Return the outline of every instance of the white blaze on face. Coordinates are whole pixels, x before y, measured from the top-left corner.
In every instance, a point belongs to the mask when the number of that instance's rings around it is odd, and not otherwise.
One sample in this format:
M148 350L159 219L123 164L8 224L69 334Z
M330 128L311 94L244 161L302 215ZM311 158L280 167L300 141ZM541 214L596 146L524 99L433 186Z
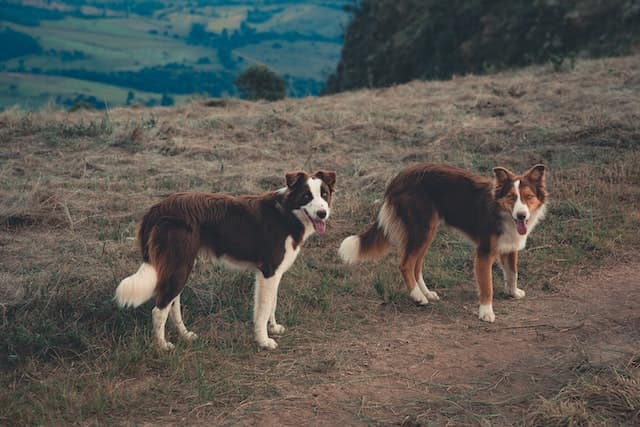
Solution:
M310 218L316 231L321 234L326 231L326 221L329 217L330 213L330 209L328 203L321 195L322 191L321 189L323 181L317 178L309 178L307 182L312 198L308 203L302 206L302 208ZM322 217L324 211L324 216Z
M530 216L530 212L528 207L522 200L520 192L520 180L516 180L514 183L514 187L516 191L517 197L512 213L512 217L515 221L517 230L519 234L524 235L527 233L527 223Z

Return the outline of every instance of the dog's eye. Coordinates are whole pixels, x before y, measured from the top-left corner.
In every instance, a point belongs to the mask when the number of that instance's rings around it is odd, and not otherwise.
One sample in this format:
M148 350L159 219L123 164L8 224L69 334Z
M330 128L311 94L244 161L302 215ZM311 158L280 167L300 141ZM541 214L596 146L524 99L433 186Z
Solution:
M329 195L328 194L326 191L322 191L321 193L321 197L327 199L325 198Z
M534 197L535 196L531 194L527 194L525 197L525 200L528 201L532 200Z
M509 197L509 200L515 202L517 200L517 196L513 194L512 193Z
M302 200L305 202L307 202L311 200L311 198L312 198L310 193L306 193L302 196Z

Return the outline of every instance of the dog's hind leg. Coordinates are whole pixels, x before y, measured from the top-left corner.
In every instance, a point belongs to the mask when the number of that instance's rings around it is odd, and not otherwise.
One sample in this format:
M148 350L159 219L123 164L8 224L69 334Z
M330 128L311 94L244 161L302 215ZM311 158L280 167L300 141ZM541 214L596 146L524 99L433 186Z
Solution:
M193 332L187 330L182 318L180 302L180 294L175 298L171 304L170 317L173 323L176 327L179 333L182 338L188 341L193 341L197 339L197 335Z
M155 340L159 348L165 350L171 350L175 345L165 340L165 328L167 317L171 315L172 320L176 325L180 334L186 338L190 335L181 319L179 296L185 285L193 266L199 245L198 237L189 228L169 223L164 223L155 231L153 237L153 244L150 253L154 265L158 265L158 283L156 289L156 306L153 310L153 320Z
M436 233L438 225L438 218L434 214L431 218L423 246L419 250L414 270L415 270L415 277L420 291L426 296L428 300L437 301L440 299L437 293L430 291L426 285L422 272L423 267L424 257L432 243Z
M172 350L175 346L171 342L167 342L165 338L165 327L166 323L170 310L169 306L162 308L155 306L152 311L152 316L154 333L155 341L158 347L162 350Z
M402 255L399 267L401 274L403 278L411 299L419 305L424 305L428 304L428 300L425 294L421 290L416 279L415 273L416 263L419 258L418 250L409 251L405 249L404 254Z
M153 310L154 333L157 345L164 350L170 350L175 346L171 343L166 341L165 336L165 326L167 318L170 314L173 322L182 336L187 339L192 340L196 338L195 334L188 332L182 320L180 308L179 295L184 287L190 272L193 265L193 259L189 259L188 262L181 264L173 271L162 271L158 287L159 291L156 300L156 306ZM165 273L170 277L165 279Z

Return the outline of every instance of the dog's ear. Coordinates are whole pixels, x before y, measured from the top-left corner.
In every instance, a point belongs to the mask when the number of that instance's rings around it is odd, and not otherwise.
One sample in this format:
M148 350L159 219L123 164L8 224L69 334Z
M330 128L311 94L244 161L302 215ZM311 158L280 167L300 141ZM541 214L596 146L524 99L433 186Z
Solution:
M502 185L506 182L513 179L515 176L512 172L507 169L503 167L494 167L493 170L497 185Z
M527 180L539 186L544 184L546 167L542 164L537 164L527 171L524 176Z
M296 186L297 183L302 179L307 176L307 173L303 171L295 171L287 172L285 176L287 187L291 189Z
M336 176L336 172L334 171L326 171L320 170L322 171L317 171L314 176L320 179L325 183L326 183L332 192L335 191Z

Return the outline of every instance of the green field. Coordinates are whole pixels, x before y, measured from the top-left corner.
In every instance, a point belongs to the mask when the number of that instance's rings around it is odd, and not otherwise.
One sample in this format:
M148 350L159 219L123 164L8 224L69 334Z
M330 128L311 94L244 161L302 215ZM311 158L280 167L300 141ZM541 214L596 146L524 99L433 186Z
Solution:
M157 21L133 19L102 19L89 20L74 18L67 18L59 21L43 21L39 27L31 28L12 24L8 25L18 31L30 33L39 40L44 50L51 49L69 51L77 50L87 54L87 59L65 62L57 58L44 55L36 55L7 61L7 67L17 66L22 59L27 69L38 67L45 69L68 68L81 68L104 71L126 70L175 62L180 63L195 63L198 58L206 56L215 62L215 49L189 45L181 41L159 35L148 34L149 29L160 29Z
M0 73L0 88L9 88L0 93L0 105L15 105L29 109L54 103L57 96L74 96L82 94L104 100L108 105L117 106L126 103L128 93L130 89L106 84L64 77L15 73ZM135 97L134 103L144 103L153 98L159 100L162 94L133 90ZM185 101L189 96L178 97L177 102Z
M294 31L305 34L312 32L327 37L339 37L342 33L342 26L347 26L347 15L342 11L328 8L313 4L302 4L289 7L274 16L264 23L255 25L258 31L268 31L281 32Z
M244 58L247 62L266 64L277 73L312 79L318 76L323 76L334 70L326 64L338 61L340 54L340 46L332 43L314 42L272 42L268 41L243 47L234 52ZM309 56L309 52L313 52L314 56Z
M0 79L0 108L7 108L15 103L32 108L48 103L52 92L48 87L53 78L44 75L83 71L102 73L135 72L148 68L178 64L198 72L227 72L237 75L246 67L254 63L265 64L278 73L292 79L312 80L322 84L339 60L341 44L336 41L346 24L349 15L335 6L338 2L286 2L257 6L252 2L230 1L223 5L197 7L185 2L165 3L166 7L144 16L109 8L109 2L87 2L81 10L85 17L76 16L74 3L55 3L68 15L59 20L41 20L38 26L23 25L17 22L0 21L0 30L7 28L29 35L39 43L42 49L41 53L16 57L0 62L0 74L13 73ZM230 49L231 65L221 63L218 57L218 47L215 42L194 44L187 41L193 25L203 24L209 33L220 34L225 30L229 36L249 26L256 34L253 38L234 42ZM78 93L95 96L100 93L105 101L121 106L130 87L119 88L119 83L101 80L103 84L89 83L78 85L76 79L67 79L54 91L56 95L71 97ZM264 14L264 19L253 20L247 16L258 11ZM235 94L236 90L232 87L225 89L224 93ZM15 74L21 74L17 90L12 85L17 84ZM164 92L176 98L175 93L169 89ZM268 34L263 41L260 34ZM91 92L81 92L87 87Z

